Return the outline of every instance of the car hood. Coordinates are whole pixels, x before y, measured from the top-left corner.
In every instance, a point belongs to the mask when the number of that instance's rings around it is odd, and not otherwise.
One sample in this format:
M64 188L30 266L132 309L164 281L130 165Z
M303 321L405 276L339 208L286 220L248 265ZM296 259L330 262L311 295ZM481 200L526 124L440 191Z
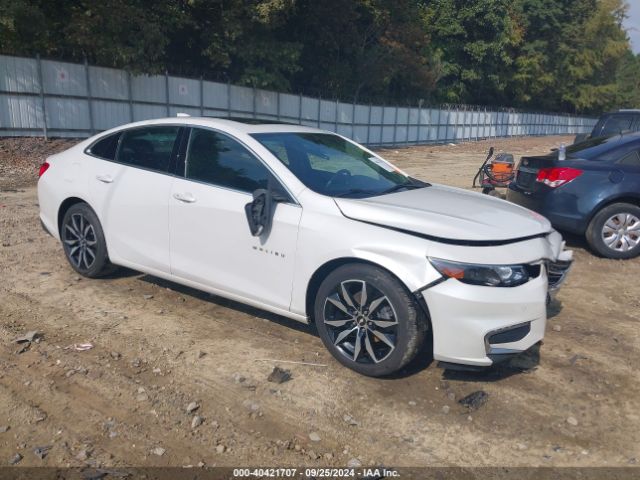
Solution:
M507 241L549 233L553 230L548 220L539 214L514 204L490 196L441 185L432 185L428 187L361 199L336 198L335 200L343 215L352 219L444 240L461 241Z

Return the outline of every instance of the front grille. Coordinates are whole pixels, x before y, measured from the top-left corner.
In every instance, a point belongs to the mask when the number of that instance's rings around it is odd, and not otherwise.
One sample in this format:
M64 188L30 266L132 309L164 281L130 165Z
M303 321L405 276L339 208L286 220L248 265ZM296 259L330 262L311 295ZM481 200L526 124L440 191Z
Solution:
M571 266L572 262L570 261L559 261L555 262L548 262L547 264L548 286L549 290L554 290L558 289L565 279L568 272Z

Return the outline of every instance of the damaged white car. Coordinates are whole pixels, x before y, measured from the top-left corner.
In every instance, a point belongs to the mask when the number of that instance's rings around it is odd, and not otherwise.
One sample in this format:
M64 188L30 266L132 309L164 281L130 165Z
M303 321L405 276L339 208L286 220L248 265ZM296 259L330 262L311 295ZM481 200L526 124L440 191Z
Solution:
M524 208L497 199L413 179L368 149L338 135L312 128L272 123L181 116L129 124L100 134L50 158L41 167L38 191L43 228L60 240L69 263L80 274L95 278L121 265L315 325L324 344L339 362L365 375L378 376L394 373L413 359L432 331L434 358L447 365L488 366L532 347L544 337L548 293L558 288L571 264L571 253L546 219Z

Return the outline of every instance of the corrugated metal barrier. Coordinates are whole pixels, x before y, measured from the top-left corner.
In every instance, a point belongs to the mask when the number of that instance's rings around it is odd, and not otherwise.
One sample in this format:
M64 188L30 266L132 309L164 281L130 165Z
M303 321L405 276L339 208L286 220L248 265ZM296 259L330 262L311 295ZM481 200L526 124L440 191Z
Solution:
M25 58L0 55L0 136L85 137L97 132L130 122L175 115L180 112L196 116L247 117L301 124L333 131L367 145L390 146L457 142L487 138L532 135L574 134L590 132L596 119L567 115L536 113L463 106L385 106L356 104L270 91L197 79L181 78L167 75L135 76L122 70L34 58Z

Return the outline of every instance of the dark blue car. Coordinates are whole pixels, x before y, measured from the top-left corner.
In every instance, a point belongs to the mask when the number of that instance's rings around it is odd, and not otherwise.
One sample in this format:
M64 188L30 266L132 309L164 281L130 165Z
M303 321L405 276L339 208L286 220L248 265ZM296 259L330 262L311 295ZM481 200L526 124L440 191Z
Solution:
M548 218L556 229L585 236L591 248L600 255L610 258L627 259L640 255L640 132L622 135L595 138L567 147L564 161L559 150L545 156L523 157L518 167L515 181L510 184L506 199L537 212Z

